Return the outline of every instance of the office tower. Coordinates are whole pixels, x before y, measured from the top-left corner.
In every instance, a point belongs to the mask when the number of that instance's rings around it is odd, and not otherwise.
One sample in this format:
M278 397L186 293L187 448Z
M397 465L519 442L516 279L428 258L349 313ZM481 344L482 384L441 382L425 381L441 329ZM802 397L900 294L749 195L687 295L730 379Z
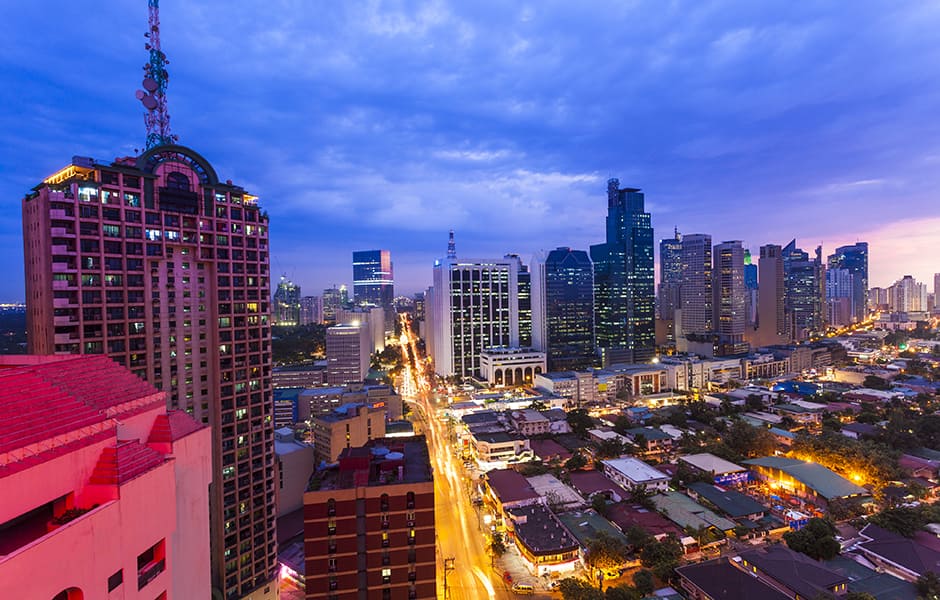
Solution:
M325 288L322 295L323 317L324 322L331 324L335 323L336 310L345 306L348 304L348 296L346 286L342 284L338 289L334 284L333 288Z
M933 278L934 284L934 295L936 300L940 303L940 273L936 273Z
M693 234L683 236L681 243L681 266L682 270L681 287L681 330L677 332L677 336L685 337L694 336L709 336L715 331L714 316L714 283L711 235L706 234Z
M673 238L663 239L660 243L660 279L658 301L659 318L665 320L673 320L675 316L675 310L680 307L680 290L682 274L682 255L681 234L675 229Z
M394 288L393 267L389 250L368 250L353 252L353 282L354 302L359 305L367 304L391 309L394 298Z
M835 327L844 327L854 322L856 313L854 303L856 299L855 288L855 277L849 269L829 267L826 272L826 299L829 324Z
M519 342L520 347L532 347L532 310L531 287L531 274L527 265L523 264L520 257L515 254L508 254L504 257L518 260L517 275L518 284L517 291Z
M532 273L533 347L547 354L548 370L553 371L580 370L592 367L595 359L594 329L593 266L586 251L561 247L547 253L536 256L532 263Z
M770 244L760 247L758 306L758 327L755 345L764 346L786 343L789 339L789 333L785 314L785 272L781 246Z
M744 261L744 282L746 290L746 320L747 330L751 331L756 327L757 323L758 293L758 266L752 262L751 251L745 248Z
M927 310L927 288L926 284L917 282L911 275L905 275L903 278L895 282L888 290L888 304L891 311L899 313L920 312Z
M824 268L821 257L821 247L817 247L814 258L810 258L808 253L796 247L795 238L782 251L785 276L785 315L788 325L791 341L804 341L825 328L824 304L825 290Z
M744 249L740 241L726 241L713 247L713 265L714 323L715 331L718 335L718 355L727 356L746 353L749 345L744 341L747 318L746 312L747 290L744 280Z
M608 215L606 219L606 243L590 246L590 256L594 265L595 305L595 336L602 363L606 366L617 362L643 362L651 360L655 353L655 314L653 231L650 220L650 214L644 211L644 195L636 188L620 188L618 179L609 179L608 184Z
M4 598L117 598L151 600L155 598L209 598L211 594L208 491L212 477L212 431L182 411L167 411L167 396L104 356L61 357L12 355L0 358L0 485L0 589Z
M273 310L274 314L273 317L274 324L281 326L296 326L300 324L301 318L301 291L300 287L289 280L286 275L282 275L279 282L273 297L274 305Z
M480 352L489 347L519 347L518 259L469 259L447 258L437 260L433 268L433 285L428 296L426 311L429 326L428 347L437 373L443 376L456 375L460 377L478 376L480 372Z
M328 385L339 385L362 382L367 376L370 364L370 351L371 343L369 325L365 323L356 322L336 325L327 329L326 333L327 381Z
M318 324L323 322L323 307L321 297L315 296L303 296L300 301L300 325Z
M433 600L437 598L434 486L427 446L424 440L408 441L387 439L374 441L367 446L346 448L339 457L338 467L327 470L318 489L304 495L304 539L306 550L306 597L310 600L329 597L345 600L376 598Z
M336 310L336 323L340 325L345 324L361 324L367 329L368 351L370 355L385 350L386 312L384 308L366 305L340 309Z
M256 198L237 185L222 181L204 157L187 148L175 145L150 148L139 157L108 163L80 157L38 185L23 201L24 240L29 352L37 354L104 354L168 394L168 407L185 411L212 427L214 478L211 490L213 582L226 599L246 596L260 589L273 597L277 572L275 527L269 283L268 221Z
M868 272L868 242L857 242L855 245L839 247L828 258L828 269L845 269L851 274L853 287L850 295L851 299L852 322L863 322L867 316L867 298L869 277ZM840 294L840 298L846 296Z

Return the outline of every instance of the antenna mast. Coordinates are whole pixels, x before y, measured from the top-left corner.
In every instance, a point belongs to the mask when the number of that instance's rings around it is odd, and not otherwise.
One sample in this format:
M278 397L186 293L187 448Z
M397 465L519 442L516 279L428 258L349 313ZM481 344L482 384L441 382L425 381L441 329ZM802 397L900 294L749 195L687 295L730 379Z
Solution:
M144 90L137 90L136 95L147 111L143 117L147 129L146 150L161 145L176 143L178 137L170 132L169 122L170 118L167 109L165 96L168 78L166 67L169 62L161 49L159 27L159 0L148 0L149 30L144 36L150 40L144 46L150 53L149 62L143 68L145 74L142 84Z
M449 238L447 252L447 258L457 258L454 236L454 231L452 228L449 232Z

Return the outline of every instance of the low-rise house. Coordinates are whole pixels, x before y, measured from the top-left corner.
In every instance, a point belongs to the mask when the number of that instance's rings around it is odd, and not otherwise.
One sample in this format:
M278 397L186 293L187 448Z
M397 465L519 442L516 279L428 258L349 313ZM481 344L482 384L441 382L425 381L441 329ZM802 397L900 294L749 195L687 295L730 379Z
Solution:
M501 469L488 472L485 476L485 491L497 508L498 513L504 513L508 508L538 503L542 501L541 497L524 476L511 469Z
M618 527L624 533L632 527L636 527L643 530L656 539L661 540L669 535L679 539L684 535L683 531L673 523L654 510L636 504L618 503L608 508L607 518Z
M550 432L549 431L551 421L538 411L533 409L523 409L525 410L513 411L510 414L510 420L516 430L522 435L527 437Z
M840 596L847 593L848 577L801 553L796 552L781 544L769 546L763 549L744 552L738 557L742 566L758 579L772 584L778 589L784 590L790 598L812 599L834 595Z
M541 504L522 505L507 509L507 528L519 551L524 563L532 574L538 576L549 574L570 572L575 569L580 559L580 547L577 541L548 508Z
M670 477L644 462L634 457L603 460L604 474L626 490L631 490L635 488L642 488L648 491L664 491L668 488Z
M744 464L749 465L760 479L776 485L794 495L805 499L818 506L826 507L833 500L838 499L869 496L868 490L855 484L825 467L816 463L776 456L770 456L744 461Z
M554 510L565 510L573 508L579 508L585 506L585 500L574 490L565 484L553 475L548 473L539 475L526 478L530 484L549 506Z
M645 454L654 455L658 455L670 452L673 447L673 438L659 429L648 427L641 427L625 430L624 435L631 443L643 450Z
M690 600L789 600L792 598L771 585L753 576L740 565L740 561L726 558L720 558L709 561L680 567L675 570L681 586Z
M571 511L558 514L557 517L578 542L581 548L582 554L586 554L588 548L592 540L596 539L600 534L604 534L626 545L630 544L625 535L605 518L592 509L582 511ZM626 563L618 566L629 566Z
M481 469L486 470L505 467L510 464L529 461L534 457L527 438L517 434L500 431L489 433L472 433L471 442L475 456Z
M940 552L917 539L907 538L869 523L858 533L865 541L855 546L863 555L885 571L907 581L915 581L921 576L930 571L936 573L940 572Z
M700 453L681 456L679 460L696 471L710 475L714 478L714 483L721 485L734 485L748 482L748 469L709 453Z
M841 433L845 436L854 439L860 439L866 437L876 437L880 431L880 428L870 424L864 423L849 423L841 426Z
M620 502L625 496L624 490L612 480L599 471L593 470L588 471L573 471L569 473L569 477L572 487L583 497L589 499L595 495L600 494L610 501L615 502Z
M808 426L815 426L820 424L822 419L822 411L818 409L809 408L793 403L775 405L772 409L779 415L789 417L798 423Z
M729 534L733 531L737 524L694 501L689 497L679 492L671 491L655 495L652 499L657 510L684 530L696 530L701 528L718 530L724 534Z
M903 454L898 461L898 466L912 477L931 479L936 479L938 475L938 462L909 454Z
M749 496L735 490L720 488L706 482L695 482L688 486L688 494L696 499L701 499L708 502L730 518L736 520L744 519L752 521L757 521L764 517L767 508L763 505Z
M632 443L629 439L611 430L599 429L592 429L588 431L589 439L595 443L602 443L611 439L615 439L619 441L624 445L628 445Z
M574 455L563 446L551 439L530 439L529 443L534 456L546 464L563 464Z
M552 409L541 411L541 412L549 421L549 431L554 434L569 433L572 431L567 421L567 414L563 409L557 408L552 408Z
M771 427L769 430L776 440L779 445L789 448L792 445L796 437L796 434L788 430L776 427Z

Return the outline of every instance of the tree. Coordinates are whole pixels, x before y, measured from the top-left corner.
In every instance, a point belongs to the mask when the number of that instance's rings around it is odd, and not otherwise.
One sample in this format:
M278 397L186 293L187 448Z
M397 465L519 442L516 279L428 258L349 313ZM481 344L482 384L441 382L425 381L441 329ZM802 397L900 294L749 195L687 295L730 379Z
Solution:
M645 546L652 542L654 539L647 531L637 525L632 525L624 532L629 544L633 547L634 551L641 552Z
M643 596L639 591L626 584L620 584L620 585L609 587L606 592L605 597L606 600L642 600Z
M745 400L745 404L748 409L753 410L763 410L764 406L763 398L758 394L749 394Z
M655 493L643 486L636 485L631 487L629 490L629 500L634 503L649 509L654 509L655 505L652 499Z
M768 429L761 427L754 427L741 420L736 419L723 437L724 443L733 451L741 456L750 457L772 455L777 445L776 439Z
M580 452L576 452L565 464L565 468L570 471L579 470L584 468L587 464L587 460Z
M608 509L608 505L607 500L604 495L600 493L595 493L591 498L591 505L594 510L601 515L606 516Z
M540 400L533 400L527 408L539 411L543 411L548 409L548 407L545 403Z
M683 552L682 546L675 537L669 536L660 541L652 541L643 548L640 559L643 566L650 568L657 577L663 581L670 580Z
M495 532L492 538L490 545L490 549L495 556L499 557L503 555L507 550L503 536L500 532Z
M920 597L926 600L937 600L940 596L940 578L934 571L930 571L920 576L915 583L916 588Z
M621 456L624 452L624 444L620 439L612 437L599 442L596 447L596 457L601 459L614 458Z
M604 600L604 593L594 587L588 582L579 578L567 578L560 581L558 589L564 600Z
M567 413L566 420L574 433L583 438L587 437L587 432L594 427L594 421L588 413L586 409L575 409Z
M827 519L811 518L803 528L797 531L786 532L783 537L789 548L795 551L800 552L817 560L828 560L838 555L842 549L839 543L835 538L837 528Z
M585 561L592 576L598 571L606 572L616 568L625 563L629 554L628 548L624 542L603 531L598 531L596 536L587 541Z
M899 506L899 507L888 509L872 516L869 521L882 528L899 534L905 537L913 537L915 533L923 528L928 522L925 518L924 512L918 508Z
M651 594L655 588L653 574L650 570L643 569L633 573L633 580L634 586L639 594L645 596Z
M875 596L869 593L865 592L849 592L844 598L844 600L878 600Z
M891 389L891 384L886 379L873 375L867 375L863 382L863 387L871 389L886 391Z

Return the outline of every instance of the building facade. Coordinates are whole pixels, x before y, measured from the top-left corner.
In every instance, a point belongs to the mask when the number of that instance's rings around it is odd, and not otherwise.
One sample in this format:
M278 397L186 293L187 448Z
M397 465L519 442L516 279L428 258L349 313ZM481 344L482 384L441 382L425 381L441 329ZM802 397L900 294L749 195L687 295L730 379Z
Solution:
M364 381L368 373L370 365L370 356L371 340L368 323L350 323L329 327L326 332L327 380L328 385L343 385L349 383L358 383Z
M785 278L784 295L784 310L791 341L804 341L825 328L825 271L821 257L821 247L817 247L813 258L806 252L796 247L796 241L794 238L782 251Z
M296 326L300 324L301 320L301 291L300 286L295 284L286 277L286 275L282 275L273 296L273 323L280 326Z
M323 311L322 298L317 296L303 296L300 301L300 325L318 324L323 322Z
M546 371L546 354L529 348L487 348L480 353L480 369L481 377L489 383L496 385L517 386L532 385L535 376Z
M710 336L714 331L714 283L711 235L705 234L691 234L683 236L681 244L681 266L682 270L681 287L681 301L680 330L676 335L687 338L698 336Z
M210 163L191 149L175 145L153 147L140 156L104 163L80 157L35 187L23 200L24 243L29 351L36 354L104 354L168 394L168 408L183 410L212 427L214 482L210 489L214 584L225 597L274 597L277 573L275 518L268 228L267 215L243 188L220 180Z
M602 364L607 365L620 362L647 362L655 356L655 334L654 243L650 215L644 208L644 196L638 188L619 188L619 180L611 178L608 182L608 215L606 221L606 243L591 246L590 254L594 267L595 337Z
M359 305L370 305L391 308L394 298L394 284L393 267L389 250L369 250L353 252L353 282L354 302Z
M849 272L852 278L852 284L850 296L851 302L851 322L862 322L867 316L867 312L868 298L867 300L869 278L868 271L868 242L858 242L854 245L838 247L827 259L828 269L843 269Z
M714 321L715 331L718 335L716 356L725 356L741 354L748 352L748 345L744 338L747 324L747 291L744 278L744 249L740 241L727 241L713 247L713 267Z
M211 430L182 411L168 411L166 395L103 356L58 357L8 356L0 360L0 462L0 591L5 598L123 598L128 600L210 598L212 589L209 536L209 488L212 477Z
M782 246L770 244L760 247L758 303L758 324L756 334L755 346L772 345L788 342L789 336L785 308L785 275Z
M307 599L358 600L365 598L387 598L391 600L433 600L437 598L434 487L427 447L424 440L404 442L389 440L376 441L368 446L345 449L339 460L338 467L330 470L317 489L309 491L304 495L304 531L306 570L306 595Z
M680 307L680 292L682 276L682 235L675 228L673 237L661 240L660 245L660 278L658 300L658 315L660 319L670 321L675 319L675 310Z
M335 463L344 449L362 446L375 439L384 438L385 432L386 412L383 407L376 407L368 403L357 403L340 406L327 414L312 416L315 454L316 462Z
M559 248L533 259L532 276L533 347L546 353L549 369L554 371L589 368L595 363L593 266L587 252L565 248Z

